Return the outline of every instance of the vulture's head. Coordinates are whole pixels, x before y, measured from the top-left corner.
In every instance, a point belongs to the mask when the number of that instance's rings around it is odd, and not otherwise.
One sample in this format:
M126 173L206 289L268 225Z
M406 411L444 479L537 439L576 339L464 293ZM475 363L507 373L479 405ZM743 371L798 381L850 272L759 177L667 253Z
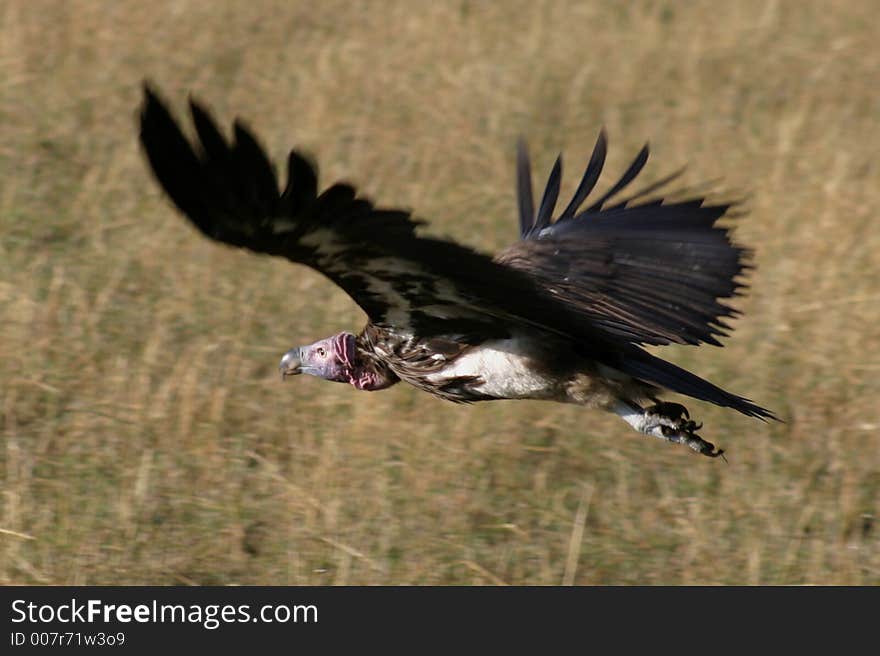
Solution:
M344 332L306 346L291 349L282 358L279 366L283 380L287 377L303 373L314 375L330 381L350 383L355 375L355 361L356 355L355 336L350 333Z

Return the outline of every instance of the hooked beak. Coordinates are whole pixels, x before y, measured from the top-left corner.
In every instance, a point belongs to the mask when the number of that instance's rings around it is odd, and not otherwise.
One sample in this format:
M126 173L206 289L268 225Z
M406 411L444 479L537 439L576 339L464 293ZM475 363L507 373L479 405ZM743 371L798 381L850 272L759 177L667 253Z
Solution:
M286 377L296 375L302 373L302 362L301 353L299 348L294 348L287 352L281 359L279 367L281 374L282 382Z

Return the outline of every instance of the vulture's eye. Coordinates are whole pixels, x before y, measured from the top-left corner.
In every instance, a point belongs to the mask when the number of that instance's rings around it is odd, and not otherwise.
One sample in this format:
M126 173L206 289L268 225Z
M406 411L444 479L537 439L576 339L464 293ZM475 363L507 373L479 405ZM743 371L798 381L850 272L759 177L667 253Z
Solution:
M322 357L324 357L326 353L324 348L323 347L319 347L317 350L318 355Z

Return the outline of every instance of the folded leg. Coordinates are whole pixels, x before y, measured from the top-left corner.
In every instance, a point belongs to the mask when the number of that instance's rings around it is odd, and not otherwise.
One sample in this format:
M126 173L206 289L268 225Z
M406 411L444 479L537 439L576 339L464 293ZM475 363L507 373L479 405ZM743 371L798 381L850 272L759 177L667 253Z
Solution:
M723 455L724 451L718 448L695 433L703 425L692 421L686 408L679 403L661 402L654 399L655 405L644 408L630 401L621 401L611 409L639 432L659 438L669 442L683 444L700 454L710 457L721 457L726 460Z

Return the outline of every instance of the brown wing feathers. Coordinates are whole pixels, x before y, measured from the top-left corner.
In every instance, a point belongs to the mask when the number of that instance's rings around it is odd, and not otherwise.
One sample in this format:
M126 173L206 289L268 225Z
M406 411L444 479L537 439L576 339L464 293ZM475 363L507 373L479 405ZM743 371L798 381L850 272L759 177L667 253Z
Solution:
M497 260L534 276L551 294L611 334L631 342L658 345L670 343L695 344L703 342L717 345L728 328L724 318L736 316L737 312L718 300L736 295L743 285L738 278L747 268L747 250L732 244L728 229L715 224L729 210L730 204L706 204L703 197L668 203L659 198L638 204L632 202L659 192L680 174L681 170L610 206L606 206L638 176L648 160L648 146L644 147L618 181L584 211L578 211L597 183L607 153L607 139L602 131L575 196L556 221L551 223L549 215L556 200L561 173L560 160L556 162L538 215L526 216L530 204L522 201L530 175L527 154L522 146L518 162L522 240L499 254Z

